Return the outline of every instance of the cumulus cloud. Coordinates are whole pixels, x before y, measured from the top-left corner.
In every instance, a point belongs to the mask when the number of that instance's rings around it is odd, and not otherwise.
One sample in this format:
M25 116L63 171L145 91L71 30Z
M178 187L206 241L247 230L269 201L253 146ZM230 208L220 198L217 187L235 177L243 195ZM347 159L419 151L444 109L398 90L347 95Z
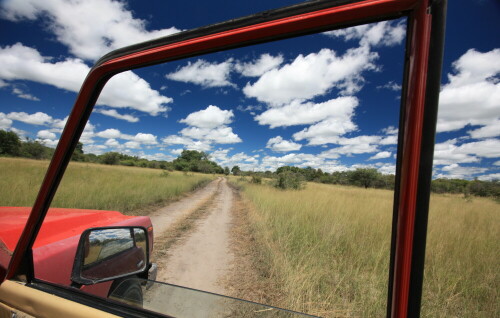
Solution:
M381 159L390 158L392 154L390 151L382 151L371 157L367 160L376 160Z
M323 49L316 53L312 53L306 56L300 55L292 62L266 72L253 84L247 83L243 90L247 97L253 97L272 106L277 106L289 103L294 100L304 101L327 93L334 87L340 90L341 94L352 94L358 91L362 87L363 81L361 73L366 70L372 70L376 68L373 63L379 56L363 46L358 48L350 49L342 56L338 56L335 51L328 49Z
M53 118L49 115L45 113L41 112L37 112L33 114L29 114L25 112L12 112L6 115L6 117L11 120L13 120L20 121L28 124L37 125L45 125L49 124L53 122Z
M18 97L24 99L34 101L40 101L40 99L35 96L32 95L23 91L22 89L16 87L12 89L12 93Z
M227 125L231 123L234 115L232 110L223 110L218 107L213 105L209 105L206 109L195 112L188 115L185 119L181 119L180 122L188 125L200 128L207 128L211 129L223 125Z
M361 135L356 137L350 138L338 138L336 142L341 147L336 147L323 152L320 155L320 157L334 159L338 158L342 155L352 156L354 154L374 153L378 151L378 144L382 138L379 136L371 136Z
M464 143L458 146L458 139L452 139L445 142L436 144L434 154L434 165L451 165L461 163L472 163L479 162L481 158L495 158L500 157L500 140L496 139L488 139L475 142Z
M355 40L359 40L360 45L367 46L392 46L401 44L405 36L406 30L405 22L401 21L397 22L393 21L384 21L376 23L368 24L332 31L325 32L324 34L335 38L342 38L346 41Z
M229 144L242 142L241 138L233 132L232 128L226 125L231 123L234 115L232 110L223 110L216 106L210 105L205 109L190 114L179 122L189 125L180 131L178 135L170 135L161 140L166 145L184 145L186 149L206 151L211 149L213 144Z
M477 139L487 138L500 136L500 118L496 118L489 123L482 127L477 129L467 131L472 138Z
M351 120L355 107L359 104L356 97L349 96L347 97L341 97L321 103L312 103L314 102L303 103L295 101L281 107L272 107L254 118L262 125L269 125L271 128L298 125L313 124L329 118L334 119L342 126L335 128L343 133L353 130L356 127Z
M120 1L103 0L70 1L60 0L9 0L1 2L1 17L14 21L43 19L49 31L54 33L58 41L67 46L73 55L84 59L95 60L112 50L136 43L172 34L180 31L174 27L148 31L146 27L146 21L134 18L132 12L128 10L125 3Z
M376 88L379 89L386 89L394 91L399 91L403 88L402 87L401 85L394 82L395 81L390 81L386 83L387 84L377 86Z
M99 108L95 110L95 112L118 119L127 121L133 123L140 121L138 120L140 119L136 117L128 114L121 114L116 111L117 110L111 109L105 109Z
M8 116L4 113L0 112L0 129L7 130L8 130L11 128L12 124L13 121L7 117Z
M240 73L244 76L251 77L257 77L262 75L272 69L276 68L283 63L284 60L282 55L275 56L265 53L260 56L258 60L252 62L246 63L238 62L235 66L235 70Z
M489 169L481 167L463 167L455 163L441 168L442 173L436 175L437 178L460 179L472 179L474 175L480 174L485 172Z
M500 173L495 173L491 174L487 174L479 176L478 179L483 181L487 181L500 180Z
M208 128L190 127L182 129L180 132L181 135L194 139L204 140L210 143L223 144L227 144L238 143L242 141L237 134L233 132L231 127L225 126L221 126L214 128Z
M448 74L448 82L443 86L440 96L437 129L438 132L450 131L458 130L468 125L479 125L489 127L482 130L470 131L474 138L492 137L492 131L500 131L499 118L500 120L500 82L499 78L500 68L500 49L496 49L483 53L470 49L456 61L452 65L455 72Z
M58 62L52 62L50 57L44 57L35 49L17 43L11 46L0 47L0 78L6 81L17 80L27 80L54 86L61 89L77 93L90 69L82 60L69 58ZM151 89L150 84L132 72L128 71L117 75L111 78L103 90L97 102L98 105L104 105L121 108L127 107L154 115L168 111L166 104L173 102L172 98L161 95L158 91Z
M186 66L182 67L175 72L167 74L166 78L172 80L200 85L207 88L210 87L219 87L230 86L235 87L235 85L230 82L230 74L233 68L233 60L231 59L221 63L211 63L202 59L198 59L195 63L189 62Z
M57 138L55 133L51 132L47 130L40 130L39 132L38 130L37 136L38 138L43 139L55 140Z
M268 140L266 147L276 152L284 152L297 151L301 149L302 145L288 140L284 140L281 136L277 136Z

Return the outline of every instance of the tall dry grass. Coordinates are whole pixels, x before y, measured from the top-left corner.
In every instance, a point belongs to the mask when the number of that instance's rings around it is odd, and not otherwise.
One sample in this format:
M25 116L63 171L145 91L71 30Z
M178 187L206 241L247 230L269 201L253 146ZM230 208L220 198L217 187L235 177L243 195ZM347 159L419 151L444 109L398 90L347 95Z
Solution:
M212 176L200 174L173 172L165 173L161 170L153 169L117 166L110 166L94 164L71 162L65 174L53 201L52 207L78 208L110 210L117 210L125 213L129 213L145 206L163 203L172 200L186 192L194 189L201 184L213 179ZM0 158L0 206L32 206L48 166L48 161L41 161L13 158Z
M281 191L266 185L255 185L239 180L245 196L253 207L252 222L267 263L283 295L282 300L274 305L328 317L385 317L393 192L385 190L367 189L309 183L304 191ZM435 196L431 199L431 206L422 313L422 317L498 317L498 306L499 267L497 247L499 240L499 204L487 199L474 198L469 202L458 196Z

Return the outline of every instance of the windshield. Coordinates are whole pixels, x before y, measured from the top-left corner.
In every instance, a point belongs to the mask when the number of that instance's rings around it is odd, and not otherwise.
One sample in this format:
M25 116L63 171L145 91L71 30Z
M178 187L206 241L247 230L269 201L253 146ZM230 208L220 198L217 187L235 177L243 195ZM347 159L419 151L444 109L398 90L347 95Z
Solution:
M143 287L143 303L142 308L148 310L179 318L184 317L284 317L315 317L313 316L269 306L194 289L179 286L166 283L149 281L135 278L136 279L128 279L122 282L123 285L132 286L130 285L144 286L148 283L150 284L149 288ZM120 286L113 292L109 298L134 305L134 299L125 297L120 292Z

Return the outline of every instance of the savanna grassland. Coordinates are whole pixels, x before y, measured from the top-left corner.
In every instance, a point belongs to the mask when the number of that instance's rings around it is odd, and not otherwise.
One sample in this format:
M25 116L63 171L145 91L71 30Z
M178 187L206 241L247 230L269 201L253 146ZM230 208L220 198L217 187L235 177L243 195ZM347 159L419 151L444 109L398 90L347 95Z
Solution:
M328 317L384 317L386 308L393 191L311 183L302 190L279 190L269 185L254 184L238 180L250 209L249 216L258 245L262 247L260 257L269 269L267 274L271 276L280 296L273 305ZM498 243L500 239L500 204L489 199L479 198L466 199L456 195L433 195L431 201L424 287L422 306L422 317L500 317L500 307L498 299L499 281Z
M51 206L55 207L115 210L130 214L138 212L143 213L148 206L165 203L178 197L184 193L192 190L213 179L213 176L193 173L169 172L156 169L116 166L71 162L64 176ZM48 161L42 161L14 158L0 158L0 206L32 206L37 194L49 163Z

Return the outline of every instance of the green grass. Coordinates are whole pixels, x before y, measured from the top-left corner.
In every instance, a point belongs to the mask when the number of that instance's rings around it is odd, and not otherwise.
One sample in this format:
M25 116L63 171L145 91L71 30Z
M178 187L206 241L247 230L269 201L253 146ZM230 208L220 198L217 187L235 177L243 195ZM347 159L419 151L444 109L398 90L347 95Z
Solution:
M275 189L267 185L255 185L239 180L245 196L252 206L251 220L268 266L275 277L276 285L285 296L274 305L328 317L385 317L393 194L391 191L309 183L304 191L284 191ZM499 218L500 205L489 199L474 198L469 202L458 196L432 195L422 313L422 317L499 317L498 295L499 277L498 247L500 222Z
M166 175L162 170L153 169L92 164L71 162L64 176L51 206L55 207L116 210L126 213L130 213L148 206L164 203L177 198L184 193L190 191L215 177L208 175L190 173L170 172ZM13 158L0 158L0 206L32 206L48 166L48 161L41 161Z

